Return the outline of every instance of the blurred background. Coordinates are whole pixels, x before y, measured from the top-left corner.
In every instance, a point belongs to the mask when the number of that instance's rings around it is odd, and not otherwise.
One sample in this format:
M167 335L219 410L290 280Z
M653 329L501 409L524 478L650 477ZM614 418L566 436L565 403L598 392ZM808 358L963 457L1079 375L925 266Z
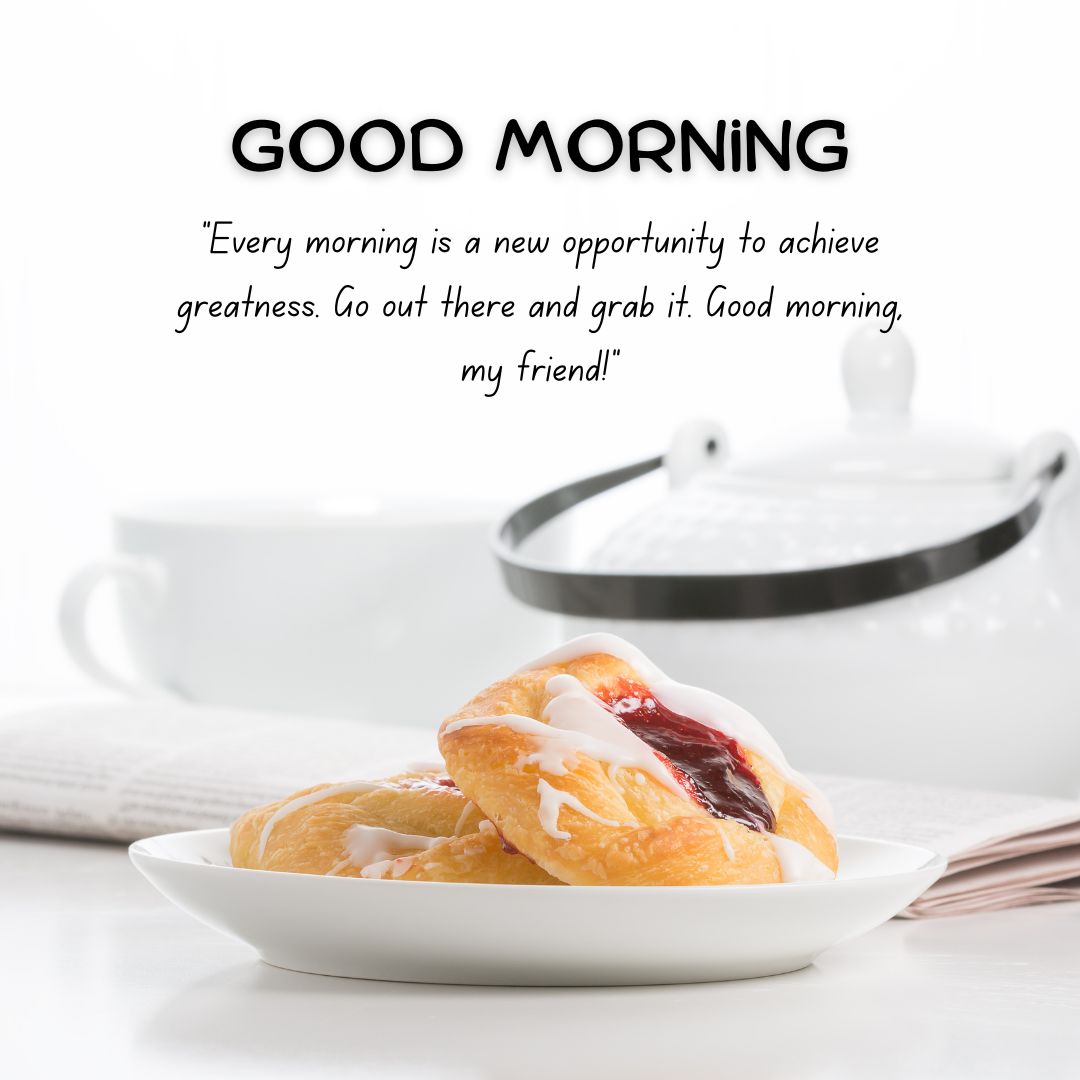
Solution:
M579 325L363 320L201 320L177 336L175 310L185 298L313 296L325 307L346 281L373 295L402 295L458 280L477 296L565 295L579 280L591 294L630 296L646 281L657 300L683 281L758 296L775 280L779 295L897 298L918 356L917 411L996 429L1020 441L1047 427L1080 432L1080 376L1073 355L1076 140L1072 138L1075 14L1059 6L933 2L867 8L861 4L543 6L535 10L528 35L505 32L501 5L374 7L288 3L70 6L61 22L46 4L9 10L0 51L5 134L0 146L5 248L0 265L0 681L47 682L73 674L55 633L55 598L70 571L109 547L108 511L133 500L198 496L448 496L511 503L571 477L660 451L686 416L710 414L726 426L735 451L809 421L841 423L846 410L837 371L850 321L646 321L591 336ZM773 239L822 227L880 237L880 254L870 258L731 259L711 273L698 261L614 260L577 276L561 255L502 263L420 253L407 274L389 257L294 258L279 272L265 259L209 257L203 220L232 218L239 233L477 235L635 233L700 228L736 236L746 224ZM765 127L826 117L846 122L850 162L843 172L673 173L554 174L538 160L494 172L499 135L507 118L547 119L558 134L596 116L625 128L641 120L758 119ZM376 116L407 126L431 115L455 124L465 142L465 160L449 174L364 174L345 163L324 174L243 172L230 157L230 140L239 123L265 115L289 129L318 116L349 130ZM527 346L577 359L603 344L623 349L604 384L505 386L493 400L459 379L463 361L512 364Z

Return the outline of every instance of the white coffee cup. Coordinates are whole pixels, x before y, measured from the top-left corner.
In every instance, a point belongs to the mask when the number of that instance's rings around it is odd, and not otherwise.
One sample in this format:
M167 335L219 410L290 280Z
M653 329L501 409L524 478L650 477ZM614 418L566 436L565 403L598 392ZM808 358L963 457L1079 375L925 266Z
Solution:
M552 619L521 606L504 591L488 542L494 510L436 503L344 504L223 501L142 507L114 515L115 555L82 568L69 582L61 600L60 627L70 655L83 671L106 686L140 696L169 696L220 705L432 725L485 685L550 647L555 631ZM120 674L102 658L90 638L86 613L92 596L107 582L116 582L124 638L137 679Z

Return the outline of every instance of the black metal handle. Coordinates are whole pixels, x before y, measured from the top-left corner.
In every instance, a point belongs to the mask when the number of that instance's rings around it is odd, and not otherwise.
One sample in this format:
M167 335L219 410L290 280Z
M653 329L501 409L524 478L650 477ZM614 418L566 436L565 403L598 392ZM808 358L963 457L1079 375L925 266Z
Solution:
M807 570L736 574L614 573L604 571L564 570L523 559L518 553L521 543L542 526L583 501L661 468L665 459L656 457L558 487L512 512L497 529L493 546L507 587L515 597L534 607L569 615L649 620L737 619L787 616L826 612L893 598L948 581L985 565L1017 545L1038 523L1052 482L1065 470L1065 456L1060 453L1034 477L1033 497L1016 513L985 528L943 544L864 562Z

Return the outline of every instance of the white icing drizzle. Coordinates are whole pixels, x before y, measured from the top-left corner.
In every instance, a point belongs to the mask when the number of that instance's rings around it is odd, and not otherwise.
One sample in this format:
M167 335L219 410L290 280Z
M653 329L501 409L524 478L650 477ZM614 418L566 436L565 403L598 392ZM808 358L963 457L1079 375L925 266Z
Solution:
M379 827L356 824L347 829L344 836L345 864L361 867L361 877L381 877L387 866L394 864L393 876L397 877L407 869L416 855L446 841L447 837L428 837L403 833ZM341 867L340 863L331 873L337 872ZM398 863L406 864L399 869Z
M780 864L783 882L806 882L827 881L835 879L835 874L803 845L795 841L772 834L766 834L774 849Z
M567 840L571 838L571 833L558 829L558 819L562 806L568 806L585 816L599 823L613 827L618 827L624 823L603 818L588 808L575 796L567 792L555 788L542 778L538 782L537 788L540 798L538 813L541 826L548 835L556 839Z
M367 792L387 787L386 783L367 781L350 781L326 787L295 798L287 802L277 809L266 822L260 834L257 857L262 858L268 841L275 825L282 819L300 808L320 802L335 795L353 792Z
M567 662L594 653L613 655L627 663L637 671L657 700L671 710L723 733L744 747L769 761L786 780L805 794L810 807L830 831L834 831L833 814L827 800L816 786L790 766L778 745L757 719L744 709L720 695L708 690L683 684L671 679L638 649L618 636L608 633L594 633L577 637L524 667L521 671L535 670Z
M386 871L390 868L391 876L395 879L400 877L415 863L415 856L405 856L394 859L388 859L373 863L361 870L361 877L378 879L385 877Z
M474 805L471 800L466 800L465 805L454 827L454 836L461 836L464 825Z

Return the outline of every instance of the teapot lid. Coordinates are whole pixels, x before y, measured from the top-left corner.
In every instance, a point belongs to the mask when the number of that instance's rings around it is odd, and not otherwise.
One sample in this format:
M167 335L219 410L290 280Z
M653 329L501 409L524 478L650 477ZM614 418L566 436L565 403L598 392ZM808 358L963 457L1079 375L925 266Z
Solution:
M909 340L897 328L885 335L870 323L851 336L842 353L842 376L850 411L847 429L800 436L743 459L731 471L747 476L804 481L853 481L867 483L965 483L1006 481L1013 474L1016 452L1010 442L978 429L920 421L911 415L911 400L915 383L915 359Z

